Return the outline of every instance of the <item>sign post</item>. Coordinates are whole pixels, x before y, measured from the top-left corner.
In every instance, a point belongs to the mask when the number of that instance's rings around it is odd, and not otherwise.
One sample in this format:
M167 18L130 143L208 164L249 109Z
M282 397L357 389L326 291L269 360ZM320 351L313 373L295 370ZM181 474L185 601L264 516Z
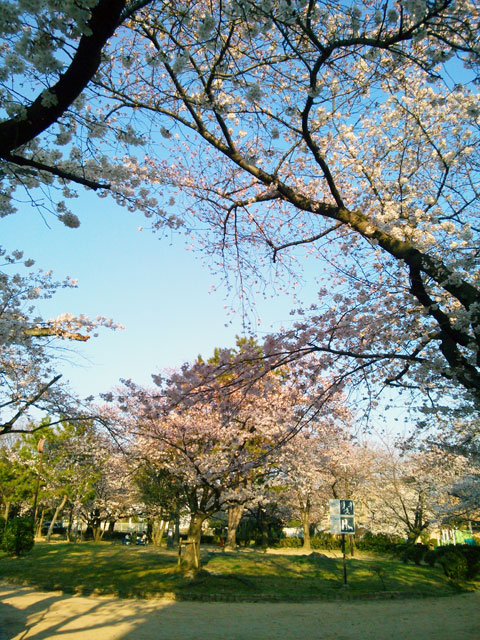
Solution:
M341 544L343 559L343 580L344 586L347 586L346 554L345 547L345 534L351 534L355 533L354 504L353 500L331 500L330 501L330 533L335 534L342 534Z

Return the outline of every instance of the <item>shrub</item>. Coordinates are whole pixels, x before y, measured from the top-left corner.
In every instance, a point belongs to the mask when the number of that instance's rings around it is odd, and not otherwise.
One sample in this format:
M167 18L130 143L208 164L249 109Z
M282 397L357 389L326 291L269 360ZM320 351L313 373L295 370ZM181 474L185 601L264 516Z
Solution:
M24 517L17 517L7 522L2 540L1 548L8 554L18 556L27 553L32 549L34 542L34 524L32 518Z
M213 544L216 542L215 537L213 534L202 533L201 538L201 544Z
M448 565L453 563L452 554L463 558L465 566L465 573L463 577L469 580L474 578L480 574L480 547L468 545L447 545L436 548L434 551L427 552L423 560L433 567L437 561L443 566L445 572L445 563ZM444 563L444 559L448 554L449 557Z
M458 551L449 551L442 555L439 561L443 568L445 575L451 580L457 583L466 577L467 573L467 561L464 555Z
M468 579L472 579L479 575L480 575L480 547L467 545L462 545L461 547L457 547L460 551L465 559L467 564L466 577Z

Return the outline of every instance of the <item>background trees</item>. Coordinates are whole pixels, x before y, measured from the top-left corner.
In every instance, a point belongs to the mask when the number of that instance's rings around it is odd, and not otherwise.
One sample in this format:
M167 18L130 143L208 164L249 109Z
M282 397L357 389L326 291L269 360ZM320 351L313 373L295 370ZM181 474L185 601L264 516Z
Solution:
M379 531L398 534L406 536L409 542L413 543L423 534L435 527L440 528L444 519L448 522L449 517L454 517L455 510L450 492L456 478L461 477L465 471L466 463L464 458L447 454L437 449L421 452L416 452L401 456L397 450L377 450L372 463L372 472L368 486L368 492L364 498L366 526L373 531Z
M279 502L287 504L293 517L300 521L303 529L303 548L310 550L310 530L313 525L320 524L328 513L329 501L340 491L342 498L353 498L346 486L336 490L337 479L334 474L337 460L344 460L345 469L351 465L351 451L349 445L351 434L350 416L347 409L342 405L342 396L327 404L327 409L311 423L290 439L280 451L276 463L278 470L276 481L279 489L278 496Z
M139 510L148 520L148 529L152 543L157 546L161 546L166 526L174 527L174 533L172 541L179 542L179 532L180 516L185 508L185 497L182 484L178 477L166 469L147 460L136 464L136 469L133 473L133 481L138 489Z
M0 495L5 519L20 515L33 515L35 505L37 509L37 535L44 527L44 523L48 521L47 541L51 535L57 522L68 519L63 514L69 514L68 536L73 522L83 519L96 539L100 539L108 522L133 513L136 506L133 482L129 482L130 468L127 460L116 449L108 434L100 432L91 422L83 421L76 423L63 422L52 426L45 420L40 431L33 426L24 434L18 436L12 445L0 447L0 474L3 480ZM44 440L43 453L39 453L37 446L40 439Z

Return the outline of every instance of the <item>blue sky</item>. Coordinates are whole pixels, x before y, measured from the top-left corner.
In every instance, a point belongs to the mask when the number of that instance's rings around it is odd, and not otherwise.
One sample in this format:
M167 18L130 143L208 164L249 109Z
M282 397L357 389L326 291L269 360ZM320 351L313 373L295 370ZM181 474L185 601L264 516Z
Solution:
M226 307L231 301L219 277L215 277L201 261L199 255L187 250L182 236L161 237L147 230L137 230L145 221L141 214L132 214L107 199L100 199L92 193L81 193L72 210L82 219L79 229L69 229L52 216L43 219L37 211L27 205L17 213L2 219L2 244L7 250L22 249L25 256L36 260L35 268L52 269L56 278L62 279L68 276L78 279L78 288L60 291L51 301L42 303L39 309L43 317L52 317L64 312L83 313L93 317L104 315L125 326L124 331L101 330L99 335L85 344L63 342L57 369L71 382L72 389L82 396L94 395L111 389L121 377L130 378L141 384L151 384L150 376L161 369L178 366L195 358L200 353L208 357L216 346L225 347L234 345L235 335L242 333L241 313L232 314ZM262 333L278 329L289 320L289 311L294 304L291 297L285 296L258 302L258 315L263 318L259 328ZM218 290L211 292L212 285L218 286Z
M177 367L201 354L208 357L216 347L235 346L235 336L243 333L242 316L233 299L219 277L213 275L197 254L187 250L183 236L162 237L147 230L137 230L146 221L141 214L130 213L107 199L100 199L94 193L82 191L72 210L82 219L79 229L69 229L51 215L44 221L37 211L29 206L2 220L2 246L8 250L21 249L26 257L36 260L35 268L51 269L58 280L68 276L78 279L78 288L61 290L54 298L38 306L43 318L55 317L61 313L85 314L93 318L100 315L109 317L126 328L120 331L102 330L86 343L64 341L57 351L57 370L80 397L94 396L113 389L121 378L130 378L140 385L152 385L151 374ZM264 299L259 296L256 300L256 313L263 320L258 327L258 337L287 325L291 320L290 311L295 305L294 297L283 294ZM396 409L378 412L372 423L378 434L384 427L391 433L407 433L409 429L408 413L401 400L393 398ZM318 267L312 258L305 266L305 284L296 290L296 296L310 302L316 298L315 274ZM212 284L218 288L211 292Z

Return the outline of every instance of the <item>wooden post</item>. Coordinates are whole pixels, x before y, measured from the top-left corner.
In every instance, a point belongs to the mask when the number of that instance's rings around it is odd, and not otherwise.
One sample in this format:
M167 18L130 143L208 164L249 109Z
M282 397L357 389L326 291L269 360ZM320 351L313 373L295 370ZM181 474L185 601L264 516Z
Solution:
M177 565L180 569L181 565L181 554L182 542L180 537L179 541L178 550L178 556Z

